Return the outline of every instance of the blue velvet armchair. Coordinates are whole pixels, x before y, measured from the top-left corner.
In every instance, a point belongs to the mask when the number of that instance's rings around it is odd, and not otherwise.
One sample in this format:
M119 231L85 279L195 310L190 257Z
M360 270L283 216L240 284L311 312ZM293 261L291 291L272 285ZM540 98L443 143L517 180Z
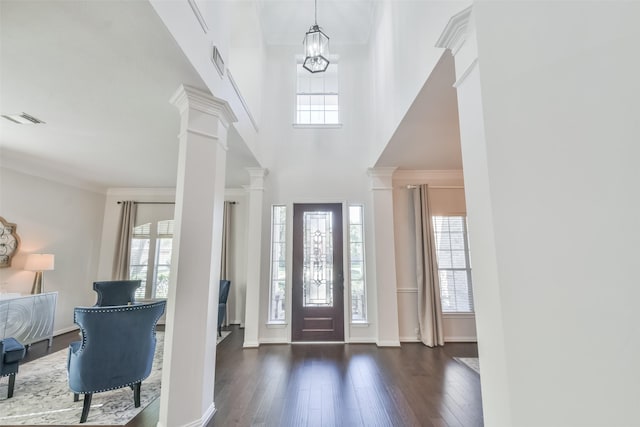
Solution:
M93 283L93 288L97 295L97 301L95 306L112 306L133 304L135 301L135 290L141 286L141 280L116 280L114 281L102 281Z
M221 330L222 324L226 315L226 306L230 289L230 284L231 284L229 280L220 280L219 295L218 320L218 336L221 336Z
M75 307L74 312L74 322L80 326L83 340L70 343L67 369L70 390L74 393L74 401L79 401L79 394L84 394L84 404L80 423L86 423L93 393L103 392L124 387L131 387L134 392L134 407L140 407L140 398L141 382L148 377L151 371L156 344L155 326L165 309L166 301L153 302L155 303L101 307Z
M0 340L0 377L9 376L9 381L7 398L12 398L15 384L15 378L18 371L20 361L22 360L25 354L25 347L20 342L13 338L5 338Z

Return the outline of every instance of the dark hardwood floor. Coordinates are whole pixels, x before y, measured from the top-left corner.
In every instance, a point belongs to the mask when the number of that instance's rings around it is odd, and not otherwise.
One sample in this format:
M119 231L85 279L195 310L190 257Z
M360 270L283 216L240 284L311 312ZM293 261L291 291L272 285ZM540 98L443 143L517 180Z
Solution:
M367 426L419 426L432 427L455 426L483 426L479 376L470 369L454 361L453 357L477 357L477 345L467 343L452 343L436 349L431 349L417 343L404 343L401 348L379 348L371 344L327 345L263 345L258 349L242 349L243 330L233 326L231 335L218 345L215 390L216 413L207 427L248 426ZM33 360L50 352L67 347L70 341L77 340L77 332L57 336L50 351L46 350L46 342L32 345L26 360ZM158 422L159 402L158 398L129 423L128 427L153 427Z

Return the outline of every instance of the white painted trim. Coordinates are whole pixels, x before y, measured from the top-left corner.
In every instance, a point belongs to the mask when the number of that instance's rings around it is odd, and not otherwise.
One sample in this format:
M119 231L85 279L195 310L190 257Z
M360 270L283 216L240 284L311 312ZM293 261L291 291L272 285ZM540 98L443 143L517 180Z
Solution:
M418 336L400 336L400 338L399 338L401 342L421 342Z
M367 328L371 325L370 324L369 322L351 322L350 325L351 327L360 328Z
M451 17L444 29L441 35L434 46L440 48L450 49L454 57L466 40L467 33L467 29L472 10L472 6L469 6Z
M201 427L207 425L216 412L217 410L215 406L215 402L212 402L200 419L183 425L183 427ZM158 423L158 427L162 424Z
M33 159L20 156L8 155L4 151L0 157L0 167L23 174L54 182L59 184L102 195L106 193L106 187L98 185L94 183L67 175L65 172L57 170L48 163L34 162Z
M391 341L377 341L376 344L379 347L400 347L400 341L393 341L389 340Z
M417 293L418 291L418 289L416 288L397 288L397 293Z
M339 129L343 127L343 123L331 124L298 124L294 123L293 122L292 127L296 129Z
M245 341L243 344L243 348L258 348L260 344L258 341Z
M73 325L71 326L54 331L53 335L54 337L60 335L70 332L71 332L75 330L79 330L79 328L77 325Z
M198 6L195 0L188 0L188 2L196 18L203 30L205 34L207 34L209 29L203 16L201 11Z
M350 338L348 342L351 344L376 344L376 342L375 338L361 338L357 337L359 338Z
M291 344L289 343L291 342L286 339L280 338L259 338L260 344Z
M246 101L242 95L240 90L235 81L229 68L227 68L227 75L230 82L246 113L256 132L260 132L258 126L252 114Z
M207 92L188 85L181 84L174 94L170 99L170 103L176 106L182 115L189 109L193 109L200 112L217 117L226 128L231 123L237 122L238 120L235 114L227 101L216 97Z
M287 328L288 324L289 323L281 323L269 322L265 324L266 327L270 329L283 329Z
M142 196L165 197L175 199L175 188L124 188L112 187L107 190L107 196Z
M475 313L443 313L443 318L452 319L475 319Z
M462 170L410 170L398 169L393 175L394 181L429 181L450 180L454 180L458 179L462 181L464 179Z
M225 197L231 197L229 198L236 197L246 197L248 193L246 189L244 188L229 188L225 189Z
M445 336L444 339L445 342L477 342L477 337L473 336L460 336L456 337L456 336L451 337Z
M343 345L347 342L343 341L292 341L291 344L294 345L315 345L320 344L325 345L329 344L330 345Z
M478 65L478 58L475 58L471 63L464 71L456 81L454 82L453 87L457 89L468 77L472 72Z

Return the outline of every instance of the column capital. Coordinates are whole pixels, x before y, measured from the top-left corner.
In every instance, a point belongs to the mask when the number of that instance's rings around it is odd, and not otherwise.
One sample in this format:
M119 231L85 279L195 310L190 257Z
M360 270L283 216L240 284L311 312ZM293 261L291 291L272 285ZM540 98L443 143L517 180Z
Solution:
M248 172L250 179L250 184L244 187L248 190L264 190L264 179L268 174L269 170L265 168L253 167L248 167L244 169Z
M208 115L217 117L223 124L226 128L231 123L237 122L238 120L228 102L212 95L206 91L198 89L188 85L181 84L173 96L171 97L170 102L177 107L181 115L185 113L188 109L192 109Z
M378 167L376 168L369 168L367 173L370 177L371 185L371 190L392 190L392 179L393 175L397 168L395 167Z
M435 47L450 49L454 57L466 40L468 32L468 25L470 20L472 9L471 5L460 12L452 16L445 27L440 37L436 43Z

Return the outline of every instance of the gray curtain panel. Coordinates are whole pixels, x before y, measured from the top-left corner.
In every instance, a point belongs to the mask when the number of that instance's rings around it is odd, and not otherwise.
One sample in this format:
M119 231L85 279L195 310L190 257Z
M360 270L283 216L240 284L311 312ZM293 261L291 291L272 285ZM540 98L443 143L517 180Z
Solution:
M112 274L112 280L129 280L129 263L131 248L131 238L135 222L137 204L133 201L123 201L121 204L121 213L116 241Z
M429 197L428 184L417 186L413 193L416 236L416 268L417 272L419 329L422 342L429 347L440 346L444 345L443 323L437 262L435 247L435 241Z

